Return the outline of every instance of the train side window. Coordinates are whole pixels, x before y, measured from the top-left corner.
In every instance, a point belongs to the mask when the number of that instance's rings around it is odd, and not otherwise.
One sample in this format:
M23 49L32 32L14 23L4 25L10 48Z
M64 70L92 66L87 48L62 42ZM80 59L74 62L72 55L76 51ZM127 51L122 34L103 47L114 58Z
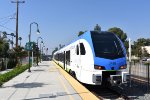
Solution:
M77 44L76 49L76 54L79 55L79 46Z
M60 61L60 54L58 52L58 61Z
M80 43L80 53L81 55L85 55L86 51L85 50L84 44L82 43Z
M70 65L70 50L68 51L66 51L66 60L68 65Z

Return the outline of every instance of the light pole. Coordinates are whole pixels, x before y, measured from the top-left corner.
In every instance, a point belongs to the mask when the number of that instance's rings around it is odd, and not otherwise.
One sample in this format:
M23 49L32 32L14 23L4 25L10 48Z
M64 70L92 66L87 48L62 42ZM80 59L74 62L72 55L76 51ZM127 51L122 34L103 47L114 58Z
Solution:
M44 54L44 50L43 50L45 47L43 43L42 52L42 59L43 61Z
M40 44L40 64L41 62L41 43L43 43L43 41L41 41Z
M30 25L30 29L29 38L29 48L31 48L31 42L30 44L31 40L31 27L34 23L35 24L37 25L37 32L40 33L39 28L37 23L36 22L32 22ZM29 59L29 67L28 72L31 72L30 67L30 52L31 50L28 51Z
M20 40L20 46L21 48L21 43L22 37L19 37L18 40Z
M13 47L13 42L14 44L13 39L13 37L17 37L13 34L15 33L8 34L5 32L3 32L4 37L7 38L7 35L10 35L12 38L11 45L12 43L12 49Z
M38 65L38 50L39 52L38 45L38 41L40 38L43 42L43 38L39 37L37 39L37 67ZM41 47L40 48L41 50Z
M13 49L13 45L14 43L11 39L10 44L12 45L12 49Z
M43 59L43 49L45 46L44 47L44 42L42 41L43 44L42 49L42 61Z
M13 37L17 37L14 35L14 33L9 34L12 36L12 41L13 43ZM12 48L13 48L13 44L12 43Z

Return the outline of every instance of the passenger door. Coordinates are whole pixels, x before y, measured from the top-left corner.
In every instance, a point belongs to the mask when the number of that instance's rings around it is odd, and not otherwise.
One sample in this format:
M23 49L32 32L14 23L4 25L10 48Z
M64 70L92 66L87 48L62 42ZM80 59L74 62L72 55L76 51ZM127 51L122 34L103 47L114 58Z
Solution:
M81 76L81 71L83 67L86 67L86 65L88 62L87 58L89 57L85 56L86 52L84 44L81 42L80 43L80 74Z
M79 79L80 75L81 64L81 60L80 57L81 59L80 54L80 46L81 45L77 44L76 49L76 75Z

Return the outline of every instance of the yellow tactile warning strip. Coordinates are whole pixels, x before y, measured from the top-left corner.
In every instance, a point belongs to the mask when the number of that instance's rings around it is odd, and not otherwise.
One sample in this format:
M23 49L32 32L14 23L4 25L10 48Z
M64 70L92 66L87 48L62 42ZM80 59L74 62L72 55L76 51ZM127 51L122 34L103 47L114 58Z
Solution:
M83 100L99 100L99 98L98 98L87 89L76 80L73 78L65 71L61 68L54 62L52 62L56 65L57 69L58 67L60 71L63 75L69 82L76 91L81 97Z

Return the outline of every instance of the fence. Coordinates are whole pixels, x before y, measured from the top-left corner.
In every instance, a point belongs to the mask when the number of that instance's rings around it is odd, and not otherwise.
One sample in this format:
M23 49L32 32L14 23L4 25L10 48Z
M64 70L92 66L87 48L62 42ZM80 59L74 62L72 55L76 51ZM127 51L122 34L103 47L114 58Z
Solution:
M5 58L7 59L3 58L0 58L0 71L6 70L7 69L11 69L15 67L16 65L16 59L14 58L15 59L11 58L12 59ZM19 62L20 63L24 65L24 64L28 64L28 57L23 58L18 60ZM35 58L34 57L34 59L35 59Z
M141 62L132 61L131 64L131 77L132 83L130 84L134 86L137 85L135 86L144 90L142 91L147 91L148 93L150 89L149 85L150 79L149 74L150 76L150 68L148 67L150 67L148 62L139 61ZM130 68L130 67L129 63L128 61L127 68L128 66L128 72Z

